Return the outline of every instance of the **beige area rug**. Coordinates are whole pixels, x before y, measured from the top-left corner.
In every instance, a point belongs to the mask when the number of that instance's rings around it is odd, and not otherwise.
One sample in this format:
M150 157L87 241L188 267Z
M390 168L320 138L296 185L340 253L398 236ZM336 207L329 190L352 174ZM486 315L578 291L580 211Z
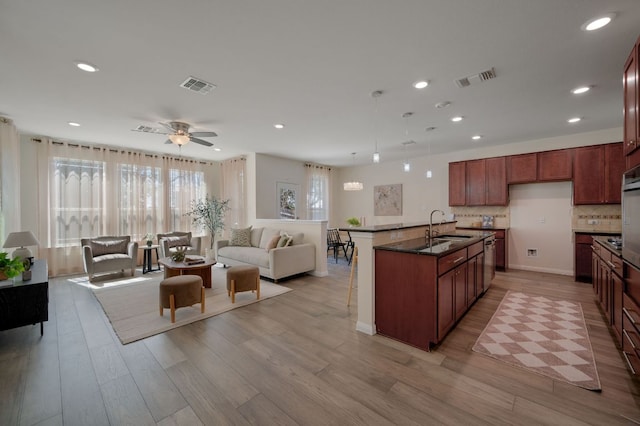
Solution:
M200 303L189 307L176 309L176 322L171 324L169 308L164 310L164 316L159 316L159 283L164 277L162 272L142 275L138 270L135 277L126 277L101 283L98 287L89 285L110 321L113 328L122 343L126 344L238 308L289 292L289 288L261 280L261 298L257 301L255 293L249 292L236 293L236 303L231 303L231 299L227 296L226 285L226 269L213 267L212 272L212 289L205 289L205 313L201 313ZM75 284L84 284L76 279Z
M585 323L581 305L577 303L530 295L520 292L508 291L497 310L473 347L473 351L484 354L509 364L525 368L531 371L587 389L600 391L601 387L588 334Z

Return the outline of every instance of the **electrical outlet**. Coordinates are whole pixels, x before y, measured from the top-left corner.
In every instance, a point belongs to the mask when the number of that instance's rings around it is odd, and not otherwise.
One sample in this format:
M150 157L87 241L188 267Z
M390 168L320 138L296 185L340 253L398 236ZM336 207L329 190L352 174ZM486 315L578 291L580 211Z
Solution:
M588 219L586 224L593 225L599 224L599 220L595 219Z
M537 257L537 249L535 248L531 248L527 249L527 257Z

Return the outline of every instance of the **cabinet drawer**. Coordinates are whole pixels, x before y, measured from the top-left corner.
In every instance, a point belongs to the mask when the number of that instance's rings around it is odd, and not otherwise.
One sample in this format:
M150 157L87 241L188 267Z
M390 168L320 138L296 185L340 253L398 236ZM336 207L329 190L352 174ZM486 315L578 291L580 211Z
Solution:
M640 373L640 359L633 352L629 352L623 351L622 353L629 368L632 374L637 375Z
M468 247L468 257L471 258L483 252L484 248L484 241L480 241Z
M640 356L640 334L637 330L632 324L628 316L623 315L623 350L626 352L632 352L636 354L636 356Z
M628 321L628 327L626 328L632 327L636 329L640 328L640 310L635 302L625 293L623 296L623 313L624 323L626 326Z
M438 274L441 275L445 273L455 267L463 263L467 260L467 248L464 248L443 257L438 260Z
M592 235L584 234L576 234L575 237L575 243L582 244L593 244L593 239Z
M495 238L498 239L504 239L505 237L505 231L503 230L495 230Z
M623 276L623 263L621 258L615 255L611 255L611 257L609 265L613 271L615 273L621 277Z

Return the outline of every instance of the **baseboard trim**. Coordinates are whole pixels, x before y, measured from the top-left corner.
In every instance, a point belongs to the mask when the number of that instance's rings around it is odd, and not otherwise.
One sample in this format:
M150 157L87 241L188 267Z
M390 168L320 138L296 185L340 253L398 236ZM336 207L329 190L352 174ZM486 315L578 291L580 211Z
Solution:
M570 276L574 276L574 272L571 270L564 270L549 268L534 267L522 265L517 265L509 264L509 270L513 269L534 272L547 273Z
M356 325L356 330L360 332L364 333L368 335L374 335L376 334L375 327L369 324L364 323L360 321L358 321Z

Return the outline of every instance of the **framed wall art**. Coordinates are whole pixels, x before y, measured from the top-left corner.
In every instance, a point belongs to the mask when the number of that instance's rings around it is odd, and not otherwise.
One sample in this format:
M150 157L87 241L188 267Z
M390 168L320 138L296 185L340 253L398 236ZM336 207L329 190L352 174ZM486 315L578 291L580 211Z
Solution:
M374 216L402 216L402 184L393 184L391 185L384 185L374 186Z
M277 217L283 219L297 219L297 206L299 190L299 185L282 182L277 182Z

